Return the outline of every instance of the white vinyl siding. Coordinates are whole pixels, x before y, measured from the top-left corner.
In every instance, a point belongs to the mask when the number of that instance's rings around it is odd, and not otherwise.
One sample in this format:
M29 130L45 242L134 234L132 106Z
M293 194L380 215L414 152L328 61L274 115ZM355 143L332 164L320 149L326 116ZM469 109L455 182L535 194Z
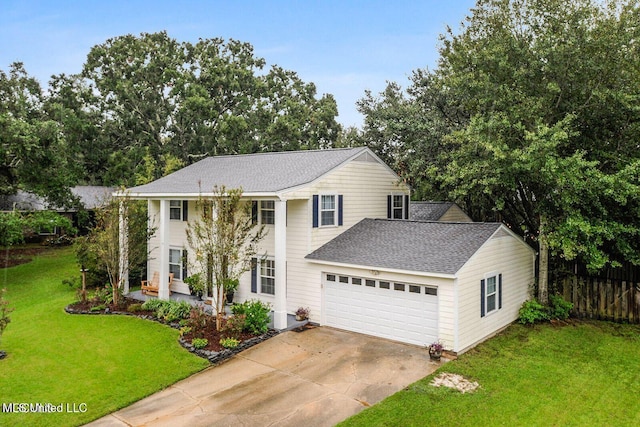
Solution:
M462 352L488 337L517 319L519 309L522 303L529 298L529 290L533 283L533 276L534 252L519 239L511 235L501 233L484 244L459 272L457 281L459 289L458 304L458 342L455 351ZM495 276L496 287L495 310L483 317L481 311L481 280L490 278ZM490 291L485 296L485 312L494 304ZM498 270L502 277L502 294L500 299L497 294L498 286ZM497 309L499 298L502 303L502 308ZM494 290L492 285L486 286L490 290Z
M319 270L303 258L308 254L364 218L387 218L387 194L402 192L409 195L408 187L403 184L398 185L398 176L380 163L368 161L353 161L333 171L311 185L285 194L287 198L300 198L296 200L288 200L287 234L287 311L293 313L300 306L309 307L311 311L311 321L320 323L322 293ZM343 196L343 227L312 227L313 210L312 195L339 194ZM249 283L249 276L245 280Z

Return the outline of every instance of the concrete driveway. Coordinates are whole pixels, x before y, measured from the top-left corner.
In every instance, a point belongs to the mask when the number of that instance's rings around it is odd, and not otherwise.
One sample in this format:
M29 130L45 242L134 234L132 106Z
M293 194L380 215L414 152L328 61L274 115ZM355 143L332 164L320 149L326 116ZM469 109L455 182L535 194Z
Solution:
M389 396L437 369L441 363L431 362L426 349L325 327L318 327L300 332L288 331L234 356L231 360L198 373L130 406L89 424L93 427L112 426L298 426L332 426Z

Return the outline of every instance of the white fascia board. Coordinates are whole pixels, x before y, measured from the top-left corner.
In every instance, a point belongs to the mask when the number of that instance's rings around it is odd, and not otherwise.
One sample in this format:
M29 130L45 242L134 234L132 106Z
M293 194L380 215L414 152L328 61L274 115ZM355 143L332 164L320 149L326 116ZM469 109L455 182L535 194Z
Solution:
M358 269L374 270L380 272L402 274L434 278L453 279L457 278L456 274L435 273L409 270L397 269L374 266L359 265L329 261L310 259L305 259L306 261L311 263L330 266L351 268Z
M323 179L328 175L343 167L364 153L367 153L372 156L375 160L386 168L397 180L400 185L404 185L411 194L411 190L410 186L402 182L398 174L377 156L372 150L367 147L362 147L362 150L358 151L350 157L335 167L309 182L292 187L283 189L279 191L279 194L283 195L290 192L298 191L314 184Z
M207 193L135 193L117 192L112 194L115 197L128 197L132 199L161 199L196 200L202 196L205 197L210 197L214 195L211 192ZM243 193L242 198L249 199L257 199L261 198L265 199L282 198L279 194L271 192L266 192L262 193Z

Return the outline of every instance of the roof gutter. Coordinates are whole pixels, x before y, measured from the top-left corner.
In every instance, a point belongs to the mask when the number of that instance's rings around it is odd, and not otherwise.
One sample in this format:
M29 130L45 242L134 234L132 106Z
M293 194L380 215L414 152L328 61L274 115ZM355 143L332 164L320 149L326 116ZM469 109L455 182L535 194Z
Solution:
M404 274L447 279L456 279L456 274L439 273L398 269L389 268L385 267L361 265L314 259L305 258L308 262L316 264L359 269L368 269L372 271L391 273Z

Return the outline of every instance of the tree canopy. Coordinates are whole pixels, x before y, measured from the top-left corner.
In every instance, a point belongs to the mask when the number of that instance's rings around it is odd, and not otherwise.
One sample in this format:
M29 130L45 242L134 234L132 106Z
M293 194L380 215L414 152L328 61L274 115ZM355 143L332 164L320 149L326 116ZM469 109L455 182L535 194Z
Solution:
M593 270L625 260L640 264L640 10L637 0L594 1L588 0L480 0L457 33L450 29L441 37L440 58L436 70L415 70L406 93L392 83L377 98L368 94L359 104L367 119L361 137L384 155L392 152L391 162L413 184L421 198L447 197L467 207L475 220L499 217L536 247L547 249L560 258L584 260Z
M61 201L70 195L63 190L74 184L131 186L151 181L207 156L217 155L322 148L334 146L342 129L336 120L337 106L332 94L317 96L315 84L302 81L296 73L274 65L266 70L266 60L255 55L251 45L237 40L201 39L196 43L182 42L172 38L165 32L114 37L91 48L81 72L73 75L53 75L45 92L36 80L28 75L21 63L11 64L8 74L0 70L0 194L11 194L19 187Z

